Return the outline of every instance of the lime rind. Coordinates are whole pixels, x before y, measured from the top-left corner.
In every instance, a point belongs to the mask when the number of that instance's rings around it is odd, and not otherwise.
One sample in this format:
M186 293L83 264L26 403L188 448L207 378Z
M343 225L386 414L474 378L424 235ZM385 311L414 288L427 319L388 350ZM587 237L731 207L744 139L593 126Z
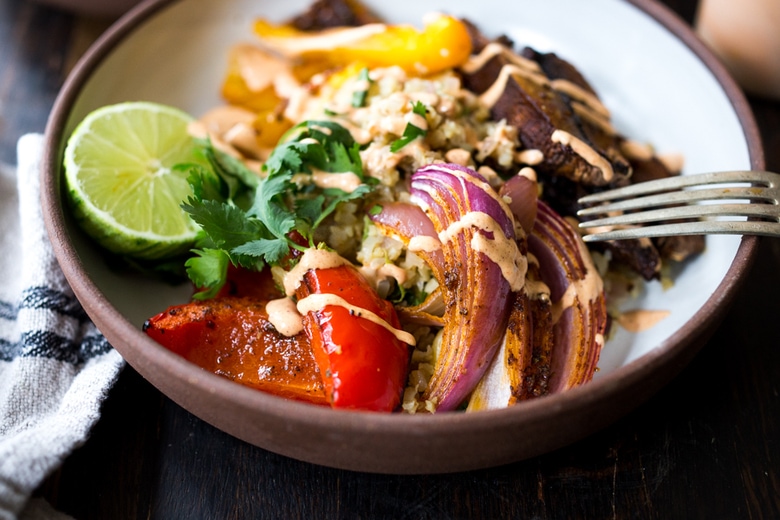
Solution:
M184 253L194 244L199 228L179 206L192 193L184 172L173 169L174 164L187 163L208 164L199 154L194 140L186 131L192 117L175 108L148 102L127 102L100 108L92 112L76 127L67 144L64 155L64 166L68 197L75 217L85 231L104 247L113 252L141 259L160 259Z

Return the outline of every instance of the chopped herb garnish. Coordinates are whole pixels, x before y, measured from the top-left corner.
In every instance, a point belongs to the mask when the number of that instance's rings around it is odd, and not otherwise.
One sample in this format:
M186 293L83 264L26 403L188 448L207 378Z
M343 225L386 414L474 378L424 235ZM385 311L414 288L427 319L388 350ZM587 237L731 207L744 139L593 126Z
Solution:
M362 68L357 79L363 88L354 91L352 98L352 107L359 108L365 106L369 88L371 82L368 71L368 68Z
M427 130L421 128L409 122L405 128L402 137L393 142L390 147L390 151L394 153L398 151L414 140L427 134ZM423 117L425 117L427 111L425 105L421 102L418 101L413 103L413 113Z
M372 179L365 178L359 153L359 146L344 127L331 121L307 121L296 126L287 133L263 166L265 178L258 177L241 162L219 151L208 141L201 143L213 169L190 165L181 165L189 171L188 179L194 193L182 206L201 227L202 232L193 255L186 263L187 274L196 286L203 289L195 297L210 298L225 284L228 263L259 270L265 265L276 265L288 256L291 248L303 250L309 247L318 247L313 238L314 231L342 202L362 197L369 192ZM300 186L292 181L294 174L310 174L314 171L333 173L353 172L363 183L350 193L337 189L320 189L308 184ZM305 244L291 238L293 231Z

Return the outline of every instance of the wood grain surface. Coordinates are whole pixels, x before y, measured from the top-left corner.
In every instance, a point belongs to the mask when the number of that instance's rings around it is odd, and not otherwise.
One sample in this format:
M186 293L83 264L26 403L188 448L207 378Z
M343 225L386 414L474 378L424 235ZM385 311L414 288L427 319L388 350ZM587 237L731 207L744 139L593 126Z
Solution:
M58 509L78 519L149 519L378 518L407 519L487 518L590 519L613 518L667 519L710 518L751 519L780 518L780 240L764 240L753 270L721 326L689 366L654 398L605 430L564 449L526 461L492 469L438 476L395 476L364 474L325 468L285 458L244 443L202 422L168 400L129 367L124 371L105 404L102 417L91 436L37 491ZM81 18L24 0L0 0L0 161L14 164L16 140L25 132L43 132L52 103L71 65L108 22ZM764 141L768 168L780 172L780 102L750 98ZM669 0L665 2L690 24L696 9L696 0Z

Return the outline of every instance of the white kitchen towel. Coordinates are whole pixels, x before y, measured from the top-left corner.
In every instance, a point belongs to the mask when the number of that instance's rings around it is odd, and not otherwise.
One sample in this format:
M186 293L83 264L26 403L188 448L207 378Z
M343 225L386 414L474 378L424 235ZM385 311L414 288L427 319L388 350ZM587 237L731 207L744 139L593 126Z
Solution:
M44 227L40 198L39 170L43 151L43 136L29 133L18 140L18 168L3 167L0 175L0 520L9 520L36 514L29 509L37 509L36 502L25 512L32 493L63 461L68 454L84 443L100 414L100 406L125 363L91 322L75 297L59 267Z

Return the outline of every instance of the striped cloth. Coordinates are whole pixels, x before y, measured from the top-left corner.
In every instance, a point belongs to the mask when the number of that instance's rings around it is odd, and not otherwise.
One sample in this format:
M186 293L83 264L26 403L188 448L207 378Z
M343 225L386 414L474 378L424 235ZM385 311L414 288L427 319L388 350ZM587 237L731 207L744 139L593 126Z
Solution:
M66 456L85 441L100 412L100 406L123 366L123 360L94 326L74 296L56 261L44 227L39 197L39 169L43 146L43 136L31 134L22 137L18 144L18 169L4 167L0 173L0 346L0 520L23 518L68 518L29 496L62 463Z

